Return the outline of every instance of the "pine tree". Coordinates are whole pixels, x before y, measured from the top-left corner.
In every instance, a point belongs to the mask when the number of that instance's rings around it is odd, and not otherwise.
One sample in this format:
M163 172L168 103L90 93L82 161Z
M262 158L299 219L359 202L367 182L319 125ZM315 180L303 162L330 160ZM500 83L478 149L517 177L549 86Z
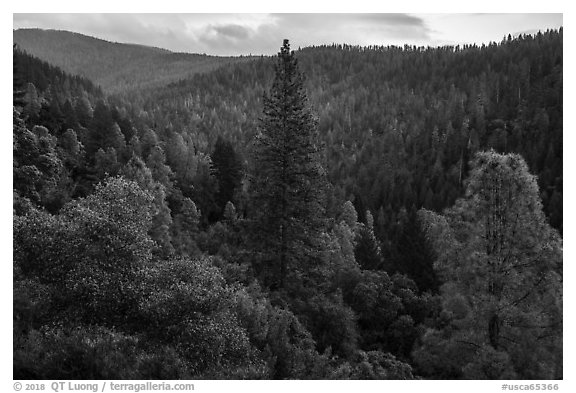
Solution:
M49 191L56 187L62 168L62 163L57 153L56 148L57 141L56 137L52 136L46 128L41 126L35 126L31 131L26 128L24 121L17 110L13 108L13 189L20 197L27 198L33 202L41 204Z
M173 185L172 183L173 173L170 167L166 163L166 157L163 149L159 146L154 146L151 150L146 160L147 167L150 169L154 180L163 185L168 190L172 189Z
M509 378L508 368L492 369L497 362L510 365L520 378L529 379L561 378L562 318L562 241L558 234L548 223L543 213L537 183L522 157L516 154L502 155L492 151L477 153L467 184L466 195L442 216L424 210L420 214L438 257L434 266L445 283L441 289L444 311L453 319L443 333L431 333L423 340L428 352L434 353L435 340L442 336L442 351L438 353L439 358L450 358L448 351L460 352L466 359L459 362L466 378Z
M431 244L426 238L415 210L410 210L408 214L408 219L403 227L395 246L394 259L392 271L407 275L414 280L421 292L428 291L434 293L438 293L439 282L438 278L433 268L433 262L436 256Z
M371 213L368 209L366 212L367 223L366 225L362 224L358 225L355 248L354 249L354 254L358 263L363 269L372 270L378 270L382 268L383 264L382 255L379 243L374 232L374 221Z
M288 40L284 40L284 44L279 52L275 69L275 77L270 93L264 97L264 109L252 153L252 175L251 180L254 229L252 235L257 262L255 267L265 285L274 288L285 288L312 278L312 271L320 265L321 238L325 231L324 206L326 176L320 160L321 151L317 138L317 123L310 110L303 84L303 76L299 70L297 60L289 45Z
M241 163L231 143L219 136L216 142L212 156L212 170L214 175L218 181L218 192L216 197L216 201L220 210L223 211L227 203L234 199L235 190L240 186L242 178L242 168Z
M24 106L22 111L22 115L26 118L28 124L37 124L38 119L42 106L42 100L38 93L35 85L31 83L27 83L25 94L23 98Z
M90 125L92 121L94 114L94 110L86 92L82 90L80 98L76 102L76 104L74 108L76 117L80 125L86 127Z
M58 154L62 159L63 163L69 168L75 167L79 165L81 157L83 154L83 146L79 141L76 133L73 129L69 129L65 132L64 132L60 138L58 138Z
M109 176L116 176L120 170L120 166L118 162L117 153L115 149L112 147L105 150L101 148L96 152L95 156L95 160L94 169L99 179L103 179Z
M19 108L20 111L24 107L25 103L23 99L25 94L24 87L24 83L22 77L18 60L20 52L16 44L13 44L13 106Z
M199 230L199 224L201 213L194 202L188 198L182 198L179 213L174 216L174 223L171 228L172 232L172 242L177 254L181 255L196 256L199 252L196 242Z

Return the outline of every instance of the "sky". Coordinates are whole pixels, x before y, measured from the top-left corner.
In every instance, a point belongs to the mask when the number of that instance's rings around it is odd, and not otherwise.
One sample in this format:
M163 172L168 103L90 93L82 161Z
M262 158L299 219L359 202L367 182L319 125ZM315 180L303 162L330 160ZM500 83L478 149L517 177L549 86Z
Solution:
M293 48L324 44L343 43L358 45L405 45L430 46L498 42L506 35L528 34L551 28L560 28L563 24L563 15L559 13L541 13L519 14L501 13L459 14L377 13L321 14L317 13L217 14L212 13L180 14L155 13L137 14L118 14L13 13L13 28L34 28L68 30L115 42L132 43L158 47L178 52L201 53L216 55L264 54L269 55L276 53L284 38L289 38Z

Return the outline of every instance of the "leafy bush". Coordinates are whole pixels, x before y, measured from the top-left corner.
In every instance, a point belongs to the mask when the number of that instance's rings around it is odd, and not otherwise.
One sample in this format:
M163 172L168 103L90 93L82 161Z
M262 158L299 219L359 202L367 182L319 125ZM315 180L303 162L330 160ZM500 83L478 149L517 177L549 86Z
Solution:
M99 327L78 327L73 329L51 328L31 331L14 342L14 378L19 379L189 379L186 362L171 347L149 347L136 337L117 332L113 330Z
M398 360L391 354L378 351L368 351L370 352L359 351L353 360L342 364L334 370L330 376L333 379L360 379L364 380L369 379L400 380L409 380L414 379L411 366Z

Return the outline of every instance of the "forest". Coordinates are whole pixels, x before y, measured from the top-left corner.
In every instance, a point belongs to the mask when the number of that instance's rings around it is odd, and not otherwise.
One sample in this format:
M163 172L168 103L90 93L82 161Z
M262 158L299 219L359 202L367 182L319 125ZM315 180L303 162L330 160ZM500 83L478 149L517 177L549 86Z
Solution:
M62 68L15 43L13 53L13 373L15 379L563 379L562 251L563 33L561 28L478 46L417 47L328 45L293 50L285 39L277 56L211 62L188 75L158 48L135 48L149 56L118 72L132 75L122 83L96 82L75 72L77 54L59 59ZM149 74L163 67L180 70L177 79L161 74L151 85Z

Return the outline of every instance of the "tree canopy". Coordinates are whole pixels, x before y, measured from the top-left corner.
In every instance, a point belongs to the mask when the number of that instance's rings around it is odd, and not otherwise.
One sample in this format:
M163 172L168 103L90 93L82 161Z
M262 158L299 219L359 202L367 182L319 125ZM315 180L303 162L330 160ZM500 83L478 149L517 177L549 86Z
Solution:
M277 56L239 59L227 65L222 62L168 85L165 72L187 66L189 57L157 56L150 68L123 67L127 59L95 59L88 74L93 76L98 63L118 67L107 82L134 72L109 94L87 79L67 73L91 52L113 57L119 47L91 48L97 42L78 37L63 44L72 51L66 72L15 47L13 51L13 233L14 377L20 379L371 379L498 379L562 379L563 306L562 235L562 55L563 29L486 44L436 48L332 45L292 50L286 39ZM146 56L159 50L131 47L128 53ZM138 85L152 74L153 89Z

